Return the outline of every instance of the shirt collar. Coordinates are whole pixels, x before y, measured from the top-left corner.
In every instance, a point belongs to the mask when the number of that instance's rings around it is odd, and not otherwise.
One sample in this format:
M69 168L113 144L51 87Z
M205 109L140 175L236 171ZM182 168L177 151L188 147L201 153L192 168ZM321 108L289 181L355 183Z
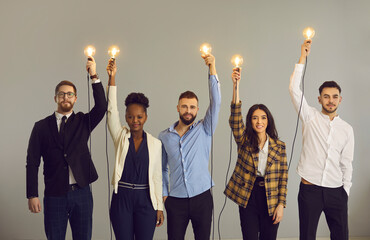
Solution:
M336 116L332 119L334 120L330 120L330 117L327 115L321 112L323 111L320 111L320 112L321 116L326 119L330 121L336 121L338 119L339 121L340 118L338 113Z
M267 138L265 143L262 149L259 150L263 152L263 153L267 153L268 151L269 141L269 137L267 133L266 134Z
M175 123L171 125L168 129L170 132L176 132L175 127L178 125L179 121L176 121ZM189 130L190 130L196 126L199 122L198 120L197 122L195 122L190 126Z
M61 120L63 116L66 116L67 118L67 119L72 115L73 111L72 112L66 115L61 114L62 113L55 112L55 116L57 120Z

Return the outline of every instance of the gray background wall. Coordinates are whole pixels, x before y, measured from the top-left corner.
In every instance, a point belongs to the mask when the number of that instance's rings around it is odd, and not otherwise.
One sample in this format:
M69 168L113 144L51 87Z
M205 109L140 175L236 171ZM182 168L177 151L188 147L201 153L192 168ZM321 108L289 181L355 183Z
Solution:
M243 114L253 103L265 103L274 115L281 139L287 143L289 158L296 119L296 113L291 104L288 89L289 77L298 59L303 38L301 32L307 25L316 29L306 75L306 96L310 104L317 107L318 86L325 80L337 80L343 89L343 101L339 111L341 117L354 127L356 141L353 182L349 203L349 224L351 236L370 236L368 205L370 197L369 150L369 78L370 2L365 0L341 1L239 1L235 0L223 1L181 1L169 0L147 1L19 1L1 0L0 5L0 15L1 117L0 157L2 165L0 169L0 239L44 239L43 215L29 213L25 196L25 158L28 139L34 122L52 113L56 108L53 98L54 87L60 80L67 79L76 83L78 90L78 99L74 111L87 111L87 93L84 48L87 44L95 44L97 68L104 85L108 82L105 70L108 58L106 51L111 44L118 44L122 53L117 59L118 68L117 81L120 108L123 112L123 100L131 90L144 92L150 98L149 119L144 129L155 135L178 119L176 104L179 93L192 88L200 98L199 118L203 117L208 104L207 69L200 57L199 45L206 40L212 44L222 91L222 106L214 139L214 179L216 184L214 191L216 228L218 216L224 199L223 191L229 155L229 135L228 118L232 87L230 76L232 68L230 57L236 53L243 54L245 62L241 85L241 98L243 102ZM93 239L109 239L107 171L105 156L105 128L102 122L92 134L92 153L100 178L93 186L94 200L94 216ZM298 237L297 193L299 178L295 171L301 146L301 135L299 131L289 178L288 204L279 231L279 237ZM241 238L237 206L228 200L221 222L221 233L223 238ZM324 216L318 230L318 236L329 236ZM155 239L166 239L166 225L155 232ZM112 171L114 155L112 143L109 135L109 164ZM235 167L236 155L234 149L230 171ZM190 227L187 238L193 237ZM41 194L43 190L43 184L39 185ZM44 180L40 172L40 183Z

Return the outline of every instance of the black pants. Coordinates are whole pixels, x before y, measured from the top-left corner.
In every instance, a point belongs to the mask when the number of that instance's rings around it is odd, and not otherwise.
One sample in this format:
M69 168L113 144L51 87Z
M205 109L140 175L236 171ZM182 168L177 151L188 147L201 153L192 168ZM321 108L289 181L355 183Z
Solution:
M213 199L209 189L207 191L194 197L190 198L184 198L168 197L165 203L167 214L167 231L169 240L180 240L184 239L186 231L187 226L190 220L191 220L193 228L195 240L209 240L210 236L212 217L213 203Z
M257 239L266 240L276 240L277 232L279 224L273 224L272 216L269 216L268 212L266 195L266 191L264 186L259 186L259 182L264 181L262 177L258 177L255 182L253 189L246 208L239 207L240 221L243 237L244 240L259 240Z
M82 188L73 188L64 196L57 197L45 196L44 199L44 223L47 239L52 240L64 240L66 235L68 219L70 223L73 240L90 240L92 236L92 226L93 204L93 198L89 186Z
M113 193L111 203L110 216L115 236L117 240L148 240L153 239L156 223L157 212L153 208L150 197L149 189L144 189L138 190L119 187L117 194Z
M348 240L349 235L348 232L348 208L347 204L348 200L348 196L343 187L335 188L330 188L313 185L308 185L301 183L298 198L300 229L300 240L312 240L316 239L316 233L319 220L321 213L324 212L330 232L330 238L337 240Z

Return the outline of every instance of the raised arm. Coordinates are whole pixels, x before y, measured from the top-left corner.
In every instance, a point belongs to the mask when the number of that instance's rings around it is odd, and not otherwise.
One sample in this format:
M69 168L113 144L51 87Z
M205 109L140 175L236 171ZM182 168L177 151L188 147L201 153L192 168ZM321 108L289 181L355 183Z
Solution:
M86 114L90 116L87 118L91 125L91 131L96 127L103 118L105 114L106 110L107 102L105 96L103 87L101 82L96 72L96 63L93 57L90 56L87 61L86 65L86 69L90 75L90 78L92 82L93 95L94 101L94 105L90 112Z
M204 123L205 131L206 131L208 135L212 135L214 132L216 128L221 104L221 97L219 80L218 79L215 64L215 58L212 54L208 54L206 55L202 55L202 57L205 61L205 64L209 66L209 88L210 100L210 104L207 110L206 114L204 118Z
M231 77L233 84L233 95L231 107L231 114L229 120L229 124L232 130L234 137L235 140L238 145L242 144L245 139L244 135L245 127L242 118L241 108L241 104L239 96L239 85L241 77L241 68L234 68Z
M122 126L121 125L118 108L117 105L117 91L115 83L115 77L117 69L116 65L116 61L114 59L110 59L107 66L107 71L109 78L107 91L108 93L108 120L108 127L113 140L116 145L116 143Z
M306 58L310 52L311 44L311 40L305 40L303 44L301 46L301 55L298 62L295 66L294 72L292 74L290 78L289 90L294 107L298 113L300 110L300 120L305 121L309 120L309 119L311 108L308 104L304 96L302 98L302 92L300 88L300 85L302 80L302 76L304 68L304 64L306 63Z

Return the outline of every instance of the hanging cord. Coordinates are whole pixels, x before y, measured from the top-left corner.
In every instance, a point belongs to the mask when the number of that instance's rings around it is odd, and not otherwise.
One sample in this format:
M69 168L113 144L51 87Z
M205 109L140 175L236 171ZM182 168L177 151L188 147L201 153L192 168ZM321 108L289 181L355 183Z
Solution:
M110 180L109 176L110 176L109 167L109 163L108 144L108 108L110 85L110 76L108 81L107 98L107 107L106 116L105 131L106 149L106 156L107 170L108 196L108 214L110 211L111 206L110 201L111 203L110 195L111 191L110 186ZM112 240L112 223L109 215L110 235L110 239Z
M212 239L214 239L214 209L213 192L212 186L213 172L213 153L214 149L213 142L214 142L213 135L213 121L212 114L210 115L211 125L211 161L211 186L210 190L212 197L213 204L212 213ZM212 101L211 90L209 93L210 106L211 108ZM210 78L210 71L208 68L208 81Z
M290 167L293 155L295 143L296 138L297 134L297 132L299 124L299 119L303 102L304 94L304 81L305 75L307 64L307 55L305 56L306 60L305 62L303 74L301 80L302 90L302 94L300 104L299 110L298 112L296 125L295 132L293 140L291 153L290 158L288 165L288 173Z
M90 78L89 70L88 68L87 75L87 82L88 96L87 101L88 99L88 121L89 139L89 152L92 160L91 147L91 123L90 110L91 112L90 100L91 96L90 95L90 82L89 78ZM89 179L91 175L91 166L89 163ZM89 184L90 190L92 193L92 184Z
M87 81L88 97L88 122L89 138L89 149L90 155L92 158L91 153L91 121L90 112L91 108L90 103L90 84L89 84L90 82L89 77L90 79L89 71L87 74ZM90 164L89 167L90 169Z
M232 157L232 139L233 133L231 128L230 133L230 143L229 160L226 174L225 181L225 187L227 186L228 174L230 169ZM220 240L221 238L220 224L221 216L222 214L227 202L227 197L225 194L224 201L224 202L218 218L218 234ZM234 101L236 104L236 97L237 85L235 85L235 97Z

